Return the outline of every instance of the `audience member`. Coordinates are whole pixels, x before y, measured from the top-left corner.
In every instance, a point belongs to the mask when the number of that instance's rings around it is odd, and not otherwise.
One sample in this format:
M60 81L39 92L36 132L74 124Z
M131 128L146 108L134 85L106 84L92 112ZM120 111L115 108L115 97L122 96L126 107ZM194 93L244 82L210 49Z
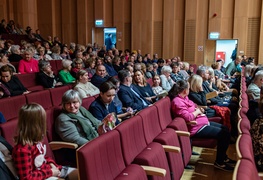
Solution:
M61 47L59 46L53 46L51 50L52 52L51 57L53 58L51 59L58 60L62 60L63 59L60 55Z
M12 97L13 96L24 94L27 94L31 92L27 90L17 77L13 75L13 71L12 70L9 66L5 65L0 68L1 81L9 91Z
M24 58L19 54L21 54L20 50L20 46L18 45L12 45L10 50L11 52L11 54L9 56L9 61L12 62L18 62Z
M52 68L49 62L49 61L44 60L40 60L39 62L39 66L40 72L38 74L38 80L39 84L40 84L45 88L54 88L54 87L63 85L61 81L60 83L59 80L57 76L54 73L51 68Z
M234 171L235 162L227 157L226 152L228 148L230 141L230 134L228 128L218 123L213 122L209 122L205 114L203 108L198 108L192 101L188 99L189 89L189 83L183 80L180 80L175 83L173 87L169 92L169 95L172 101L172 113L176 116L182 117L188 124L188 129L192 137L203 138L213 138L217 139L217 152L216 159L214 165L216 168L227 171ZM194 121L194 124L189 124Z
M23 59L19 61L18 72L22 74L30 73L34 73L39 72L38 63L38 61L32 58L33 53L31 49L30 50L29 48L24 51L24 59Z
M121 83L120 88L118 92L118 96L122 103L124 107L129 108L127 107L131 107L134 111L139 111L147 107L152 103L148 102L138 90L135 86L132 85L132 77L129 71L127 70L122 70L118 72L118 77Z
M229 63L226 68L225 74L229 76L227 77L230 77L235 78L236 76L237 75L241 73L241 65L240 67L241 60L241 56L237 56L236 59Z
M15 139L15 145L12 151L12 155L19 179L46 179L52 176L60 178L66 178L67 172L62 174L62 168L66 168L59 165L50 157L46 156L47 151L46 146L43 142L43 139L46 133L46 113L41 105L32 103L22 106L19 112L18 122ZM73 179L77 179L76 175Z
M99 89L91 83L89 81L88 72L84 70L80 70L79 72L78 70L76 77L77 81L77 85L74 88L74 90L78 91L80 95L81 98L85 98L87 97L96 95L100 93Z
M0 53L0 68L5 65L7 65L12 69L13 73L16 73L16 69L8 60L8 58L6 54L4 54Z
M97 87L98 89L102 83L106 81L107 81L110 76L106 74L106 69L104 65L98 65L96 68L96 73L92 76L91 81L91 83Z
M133 114L133 111L130 107L127 112L118 114L117 108L114 103L113 100L115 96L116 92L116 86L111 83L110 81L105 81L100 87L100 93L98 97L92 103L89 108L89 110L93 115L95 117L99 120L103 120L109 113L113 113L116 119L116 126L119 122L118 118L124 118Z
M134 85L138 90L143 97L147 100L152 103L156 101L156 95L153 91L149 83L147 83L146 78L145 80L144 73L140 70L136 70L134 73L133 79L133 83Z
M174 82L170 76L172 71L172 70L170 66L163 66L161 70L161 73L160 77L162 84L161 84L163 89L167 91L168 92L172 87L174 83Z
M37 54L34 55L34 58L37 60L52 60L52 57L48 54L46 54L45 48L41 46L38 48L37 49Z
M103 133L103 124L107 124L109 120L109 115L101 121L97 119L87 110L81 106L82 102L78 92L73 90L69 90L64 93L62 100L62 105L63 111L57 118L55 124L56 131L62 140L69 142L75 143L81 146L86 143L99 136L99 134Z
M180 80L184 80L183 74L182 76L179 72L180 71L180 67L178 62L172 62L171 66L172 70L172 71L170 75L170 76L174 82L176 82Z
M83 60L80 58L76 58L74 62L75 64L76 65L72 68L71 73L74 78L76 78L76 73L77 75L78 71L86 69L83 67Z
M96 73L95 64L96 64L96 60L92 58L89 58L85 63L86 70L89 74L89 78L90 80L95 73Z
M70 72L71 72L72 65L71 67L72 61L68 60L62 60L62 70L59 71L59 78L63 84L69 84L74 83L76 79L72 76Z
M112 60L110 56L105 56L105 58L104 65L109 76L116 76L117 74L117 73L114 68L112 64Z

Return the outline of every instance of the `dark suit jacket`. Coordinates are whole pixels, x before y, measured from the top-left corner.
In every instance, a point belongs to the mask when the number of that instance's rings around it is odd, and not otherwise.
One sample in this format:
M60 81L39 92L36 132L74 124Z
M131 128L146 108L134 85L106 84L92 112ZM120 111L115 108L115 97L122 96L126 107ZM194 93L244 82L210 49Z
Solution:
M122 102L124 107L130 107L134 110L138 110L138 111L143 109L148 106L144 106L144 105L141 99L135 95L133 91L128 86L121 84L118 92L118 96L121 101ZM150 104L141 94L136 87L131 85L133 89L148 105Z
M103 78L102 77L97 75L98 74L94 74L91 79L91 83L97 87L99 88L102 83L108 80L109 76L108 75Z

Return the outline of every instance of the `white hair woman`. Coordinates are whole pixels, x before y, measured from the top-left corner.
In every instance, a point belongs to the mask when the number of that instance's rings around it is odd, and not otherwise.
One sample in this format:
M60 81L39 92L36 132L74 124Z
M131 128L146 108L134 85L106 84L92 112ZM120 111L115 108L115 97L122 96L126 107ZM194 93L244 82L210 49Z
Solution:
M173 86L175 82L171 79L170 75L172 71L171 67L166 65L162 67L161 72L160 78L162 83L160 84L162 84L162 88L168 92Z

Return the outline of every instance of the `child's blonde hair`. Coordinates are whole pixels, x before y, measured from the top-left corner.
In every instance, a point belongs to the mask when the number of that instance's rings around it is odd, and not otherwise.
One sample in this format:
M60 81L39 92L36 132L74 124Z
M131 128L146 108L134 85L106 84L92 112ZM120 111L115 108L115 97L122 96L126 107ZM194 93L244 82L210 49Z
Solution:
M46 113L42 106L38 104L34 103L30 103L22 106L19 112L18 123L16 132L16 136L14 137L15 141L16 144L20 144L24 145L28 144L32 145L36 142L42 141L44 136L45 136L46 130Z

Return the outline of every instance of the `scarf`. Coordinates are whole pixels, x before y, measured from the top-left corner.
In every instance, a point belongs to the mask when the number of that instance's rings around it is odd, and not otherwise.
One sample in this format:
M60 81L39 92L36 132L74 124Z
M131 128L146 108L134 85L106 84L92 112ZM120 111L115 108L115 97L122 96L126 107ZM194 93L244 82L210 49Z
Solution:
M77 114L69 113L67 114L69 117L73 119L77 119L81 126L85 134L87 139L90 140L91 140L99 136L97 131L100 124L97 122L95 117L88 111L83 107L80 107L79 111L85 118L75 115ZM92 125L92 127L88 122L88 121L89 119ZM95 127L95 130L92 128Z

